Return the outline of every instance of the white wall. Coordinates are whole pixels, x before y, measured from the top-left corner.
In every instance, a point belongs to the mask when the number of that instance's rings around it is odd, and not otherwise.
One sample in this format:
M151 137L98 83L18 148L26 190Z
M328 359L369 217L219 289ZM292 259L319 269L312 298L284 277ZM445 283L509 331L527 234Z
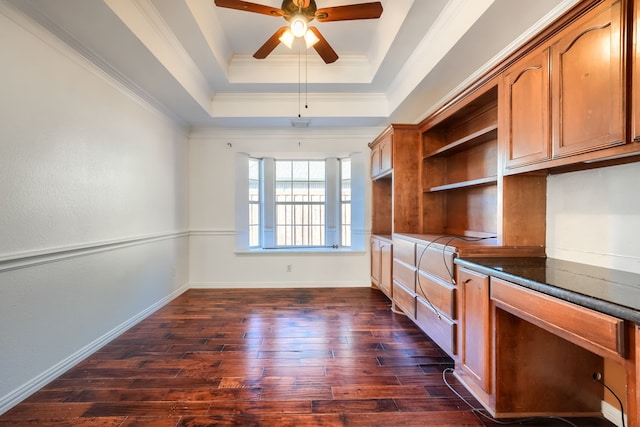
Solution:
M315 155L362 153L367 160L361 178L363 182L369 182L369 144L381 129L358 130L350 129L327 131L294 128L282 130L202 130L191 134L190 139L190 219L192 233L190 252L190 278L192 287L311 287L370 286L368 244L363 245L365 250L353 253L339 252L293 254L289 253L254 254L236 253L235 193L236 153L245 153L256 155L276 153L294 158L307 158ZM370 231L370 215L365 214L367 220L360 232L362 238L367 242ZM370 212L370 186L366 185L365 212ZM286 265L292 265L292 272L286 272Z
M133 95L27 19L5 7L0 9L0 179L2 206L0 210L0 414L152 310L182 291L188 282L187 145L186 131Z
M556 258L638 273L640 273L640 246L637 241L640 231L640 163L629 164L549 176L547 183L547 256Z

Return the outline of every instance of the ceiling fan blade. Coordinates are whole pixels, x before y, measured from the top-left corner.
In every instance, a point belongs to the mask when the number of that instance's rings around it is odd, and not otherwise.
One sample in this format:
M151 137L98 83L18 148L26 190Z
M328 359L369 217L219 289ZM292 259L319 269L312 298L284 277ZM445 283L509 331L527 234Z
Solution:
M240 0L214 0L215 5L219 7L227 8L257 13L273 16L283 16L285 12L281 9L248 2Z
M324 61L327 64L335 62L338 58L337 54L322 35L316 27L310 26L308 29L314 33L319 40L313 47Z
M371 2L369 3L355 4L351 5L321 8L316 11L315 18L320 22L338 21L364 19L376 19L381 16L383 9L381 2Z
M280 41L279 39L282 35L288 28L287 26L283 26L276 31L254 54L253 57L257 59L264 59L279 45Z

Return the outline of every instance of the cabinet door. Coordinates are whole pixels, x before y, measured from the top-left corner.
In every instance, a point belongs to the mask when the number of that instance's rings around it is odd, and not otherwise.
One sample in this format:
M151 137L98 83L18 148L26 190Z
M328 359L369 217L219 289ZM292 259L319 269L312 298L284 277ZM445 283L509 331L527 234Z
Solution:
M390 298L392 298L392 269L393 259L392 244L387 241L380 241L380 256L381 262L379 284L379 288Z
M380 173L387 173L393 169L393 135L389 135L385 140L381 142L380 147Z
M506 155L506 167L511 168L539 162L549 159L551 146L550 109L550 80L549 48L533 53L521 60L507 71L502 79L501 92L500 115L504 130L499 130L503 138L502 144Z
M381 276L381 247L380 249L381 241L373 236L370 243L371 245L371 279L373 283L377 286L379 285Z
M559 39L552 45L552 106L553 128L553 158L588 152L624 143L624 122L625 100L623 95L625 87L623 50L624 42L620 23L624 22L621 0L613 1L609 0L599 6L562 32Z
M640 4L636 2L634 4L634 22L633 26L634 36L634 45L632 69L633 70L632 77L632 137L634 141L640 141L640 60Z
M372 147L371 156L371 177L374 178L381 174L381 170L380 166L381 164L380 151L380 147L379 145Z
M461 359L463 368L485 392L491 393L491 327L489 287L489 278L485 275L463 268L459 268L458 275L459 280L458 285L460 296L461 342L462 346Z

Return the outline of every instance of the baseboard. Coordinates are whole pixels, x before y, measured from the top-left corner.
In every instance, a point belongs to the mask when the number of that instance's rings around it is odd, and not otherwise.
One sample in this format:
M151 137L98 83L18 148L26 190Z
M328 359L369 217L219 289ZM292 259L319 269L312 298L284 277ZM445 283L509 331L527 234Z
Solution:
M92 354L124 332L186 291L190 286L184 285L173 292L166 297L129 319L84 347L40 374L34 378L1 398L0 399L0 415L1 415L43 387Z
M614 424L619 427L623 427L621 411L619 407L616 407L608 403L609 402L602 401L601 406L602 413L605 418ZM625 420L624 425L628 425L627 422L627 414L624 415Z
M192 282L189 287L193 289L262 289L303 288L307 289L314 288L342 288L365 287L371 287L371 282L320 282L316 281L308 282L288 282L278 281L276 282L247 282L241 283L219 282Z

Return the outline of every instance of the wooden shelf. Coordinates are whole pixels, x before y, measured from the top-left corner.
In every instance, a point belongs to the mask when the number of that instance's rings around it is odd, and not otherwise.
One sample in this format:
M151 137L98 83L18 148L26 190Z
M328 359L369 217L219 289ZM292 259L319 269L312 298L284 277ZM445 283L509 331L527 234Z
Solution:
M444 191L458 189L475 187L489 185L497 184L497 176L490 176L477 179L460 182L453 183L432 187L428 189L425 193Z
M465 150L477 145L479 145L485 142L497 139L497 124L493 124L488 126L462 138L452 142L436 150L426 154L423 159L442 156L447 156L455 153L461 150Z

